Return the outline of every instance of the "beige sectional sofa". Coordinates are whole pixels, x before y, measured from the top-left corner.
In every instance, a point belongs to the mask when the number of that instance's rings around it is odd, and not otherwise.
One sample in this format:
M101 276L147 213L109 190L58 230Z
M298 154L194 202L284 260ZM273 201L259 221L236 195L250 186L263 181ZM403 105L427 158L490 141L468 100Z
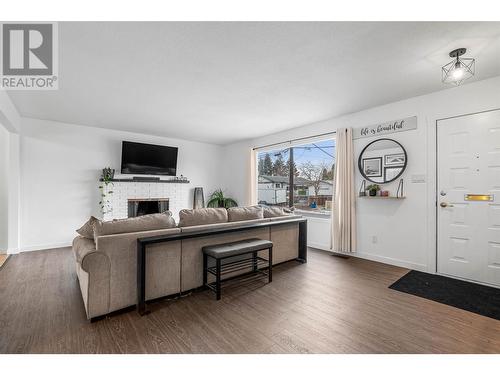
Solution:
M263 208L258 206L225 209L221 208L212 208L180 211L179 226L168 213L142 216L135 218L102 222L93 218L77 231L80 235L74 239L73 244L77 274L88 320L137 304L137 239L161 235L171 235L201 233L207 233L215 229L238 228L242 230L223 233L148 245L146 261L146 300L183 293L202 286L203 282L203 265L202 246L217 244L251 238L260 238L273 241L273 264L299 258L299 223L304 220L299 216L287 213L281 208ZM252 228L256 223L281 222L277 225Z

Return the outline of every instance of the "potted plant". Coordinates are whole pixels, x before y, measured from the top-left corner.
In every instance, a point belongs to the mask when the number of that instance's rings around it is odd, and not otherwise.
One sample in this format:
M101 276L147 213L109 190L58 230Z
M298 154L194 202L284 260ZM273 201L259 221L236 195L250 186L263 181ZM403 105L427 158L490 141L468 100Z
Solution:
M366 190L370 191L369 192L369 196L376 196L378 191L380 190L380 186L376 184L372 184L368 186L367 185Z
M108 181L108 182L114 178L115 171L116 170L109 167L105 167L107 168L103 168L102 173L102 177L103 181Z
M207 207L215 208L219 207L224 208L236 207L238 205L236 201L234 199L227 197L225 197L223 191L219 188L212 193L208 202L207 203Z
M101 178L102 184L98 187L101 191L101 200L99 203L103 216L107 214L112 212L112 206L110 201L110 197L113 193L112 187L113 183L112 181L114 177L115 170L108 167L103 169Z

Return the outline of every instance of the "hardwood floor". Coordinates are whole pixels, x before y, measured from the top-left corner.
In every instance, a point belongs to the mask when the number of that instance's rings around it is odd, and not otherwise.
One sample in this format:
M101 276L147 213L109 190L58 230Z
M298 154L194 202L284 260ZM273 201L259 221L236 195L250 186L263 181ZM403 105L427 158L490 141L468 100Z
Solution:
M175 300L150 303L151 314L141 317L134 311L119 314L91 324L86 319L74 267L73 257L69 248L25 253L13 256L0 271L0 353L500 353L500 321L392 290L387 287L404 274L405 269L355 258L344 259L311 249L308 264L290 262L274 267L272 284L257 280L250 282L230 282L224 287L222 301L216 301L211 291L203 291Z
M0 254L0 269L6 261L8 257L8 255L4 254Z

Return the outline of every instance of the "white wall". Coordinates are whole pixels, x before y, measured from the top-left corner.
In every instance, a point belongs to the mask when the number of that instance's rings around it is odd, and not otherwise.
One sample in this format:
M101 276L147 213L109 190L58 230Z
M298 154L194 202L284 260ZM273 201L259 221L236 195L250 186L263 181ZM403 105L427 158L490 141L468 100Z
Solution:
M0 122L0 253L6 253L8 246L8 184L9 144L9 134Z
M2 186L3 194L7 194L7 201L6 205L2 203L1 211L1 215L7 215L7 239L3 239L3 247L7 242L7 253L17 253L19 249L20 226L19 224L20 216L19 212L20 208L19 195L20 186L19 167L19 137L18 133L21 121L21 118L14 105L5 91L0 90L0 127L2 127L2 137L1 150L3 163L2 164L0 173L2 178L1 182ZM5 231L5 225L2 230Z
M326 250L331 250L331 244L332 240L331 235L331 228L332 226L331 221L328 217L326 218L319 215L307 215L308 241L308 246L319 249Z
M8 253L15 253L19 252L21 230L20 217L20 165L20 138L19 134L11 132L9 136L8 175L9 176L8 185Z
M404 175L407 199L400 201L357 199L358 250L357 256L435 273L436 265L435 173L436 171L436 119L500 108L500 76L490 79L444 90L431 94L413 98L304 126L289 131L226 146L224 152L225 187L238 201L249 202L250 194L248 150L252 147L256 147L301 137L330 132L342 127L360 127L416 115L418 119L418 129L410 131L397 133L389 136L399 142L406 148L408 155L408 166ZM355 153L356 159L364 146L376 138L372 137L355 140ZM425 175L426 183L411 183L411 175ZM384 189L395 192L397 183L384 185ZM362 179L358 171L355 184L358 190ZM377 236L377 241L373 244L373 236Z
M17 133L19 129L21 121L21 118L16 108L10 99L6 91L4 90L0 90L0 123L5 127L7 131Z
M205 195L221 185L221 146L97 128L87 127L34 119L22 118L21 131L21 250L32 250L69 245L75 235L75 229L79 228L90 215L99 215L99 198L98 181L103 167L109 166L119 171L121 162L121 142L125 140L161 144L179 147L178 166L178 175L184 175L192 182L188 185L182 185L189 190L183 208L192 208L192 189L196 186L204 187Z

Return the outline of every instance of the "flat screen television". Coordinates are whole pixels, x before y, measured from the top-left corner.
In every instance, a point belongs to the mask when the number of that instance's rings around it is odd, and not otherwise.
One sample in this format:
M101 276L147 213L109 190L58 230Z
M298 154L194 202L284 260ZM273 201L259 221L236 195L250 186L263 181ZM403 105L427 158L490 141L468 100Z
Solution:
M173 147L124 141L122 143L122 155L121 174L135 174L158 175L175 176L177 164L178 148Z

